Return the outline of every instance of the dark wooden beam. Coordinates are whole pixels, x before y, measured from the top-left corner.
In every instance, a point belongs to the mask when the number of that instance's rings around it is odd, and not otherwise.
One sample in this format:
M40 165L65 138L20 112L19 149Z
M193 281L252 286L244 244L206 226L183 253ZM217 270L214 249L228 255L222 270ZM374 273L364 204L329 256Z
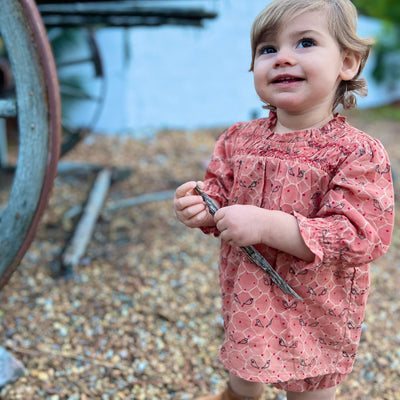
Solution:
M44 24L49 27L54 26L65 27L95 25L120 26L128 27L141 26L182 25L202 26L203 20L217 18L217 13L197 7L190 7L186 6L178 7L166 7L158 5L153 7L149 5L143 6L137 6L134 1L120 1L111 2L103 1L101 2L77 2L65 3L67 2L39 4L39 8Z
M74 27L97 26L122 27L156 27L165 25L192 26L201 27L202 24L201 20L168 18L157 17L149 18L145 18L122 16L106 16L102 17L96 16L87 16L71 15L69 16L45 16L42 18L44 23L47 27L57 27L70 28Z

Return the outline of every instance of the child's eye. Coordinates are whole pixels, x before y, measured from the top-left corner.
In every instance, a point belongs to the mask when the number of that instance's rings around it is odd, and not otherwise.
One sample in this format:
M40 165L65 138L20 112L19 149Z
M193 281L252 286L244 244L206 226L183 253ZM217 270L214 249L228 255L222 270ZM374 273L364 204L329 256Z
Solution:
M301 39L298 45L298 47L303 48L313 47L316 44L314 40L309 38L303 38L305 39Z
M276 52L276 49L272 46L261 46L259 50L259 54L271 54Z

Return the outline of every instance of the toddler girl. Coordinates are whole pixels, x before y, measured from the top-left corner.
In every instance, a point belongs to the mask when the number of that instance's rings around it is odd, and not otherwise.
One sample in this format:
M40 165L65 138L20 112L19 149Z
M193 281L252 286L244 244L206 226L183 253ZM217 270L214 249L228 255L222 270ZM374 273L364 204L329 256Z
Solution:
M270 111L268 117L233 125L218 140L202 186L221 208L211 217L202 199L194 190L196 182L188 182L177 188L174 203L175 213L180 221L190 227L198 227L221 238L220 269L219 277L222 296L222 309L226 336L220 350L220 360L229 372L229 383L224 393L200 398L204 400L261 399L264 384L269 383L287 391L287 399L334 399L336 386L351 372L358 346L369 288L369 264L387 251L393 230L394 199L389 160L381 143L349 125L335 110L338 105L349 108L355 105L354 91L362 94L366 82L359 78L369 54L371 41L358 38L356 31L357 12L350 0L274 0L257 16L251 31L252 56L251 69L257 94ZM303 300L282 292L259 267L251 263L241 251L239 247L253 245Z

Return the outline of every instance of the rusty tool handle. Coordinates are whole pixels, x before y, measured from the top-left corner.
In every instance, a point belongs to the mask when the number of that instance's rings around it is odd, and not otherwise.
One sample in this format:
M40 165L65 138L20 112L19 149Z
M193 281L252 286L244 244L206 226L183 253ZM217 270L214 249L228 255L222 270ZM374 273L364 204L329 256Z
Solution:
M266 259L252 246L242 246L241 249L250 261L258 266L269 275L273 283L275 283L284 293L293 295L295 297L300 300L303 300L279 275L272 267ZM196 193L200 195L203 199L205 203L208 208L211 215L214 215L218 209L218 208L214 201L205 193L201 187L197 184L195 188Z

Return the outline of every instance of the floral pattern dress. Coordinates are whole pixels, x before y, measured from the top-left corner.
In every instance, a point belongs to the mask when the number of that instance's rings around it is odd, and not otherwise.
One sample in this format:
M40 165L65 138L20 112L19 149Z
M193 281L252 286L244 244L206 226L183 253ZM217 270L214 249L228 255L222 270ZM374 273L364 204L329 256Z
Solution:
M394 198L390 164L386 153L380 142L349 125L345 117L338 115L322 128L279 134L273 132L277 117L272 111L269 117L234 125L218 138L205 178L205 191L223 206L238 204L251 204L267 209L283 211L296 216L303 240L315 255L314 262L308 263L290 255L262 245L255 245L281 276L304 299L302 301L283 293L260 268L250 263L240 250L221 240L219 277L222 295L222 310L226 336L220 350L220 360L231 373L250 381L273 383L303 380L326 375L345 375L351 372L359 342L370 283L368 264L386 252L390 243L394 220ZM206 233L219 234L215 229L203 228Z

